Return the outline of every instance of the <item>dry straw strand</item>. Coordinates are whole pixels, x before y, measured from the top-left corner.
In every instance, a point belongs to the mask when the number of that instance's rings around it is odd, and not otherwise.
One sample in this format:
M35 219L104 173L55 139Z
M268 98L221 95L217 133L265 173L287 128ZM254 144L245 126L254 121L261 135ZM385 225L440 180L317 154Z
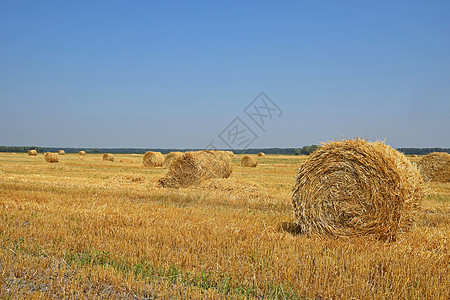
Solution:
M242 157L241 162L241 166L244 167L256 167L258 163L256 159L248 155L246 155Z
M428 182L450 182L450 154L441 152L435 152L424 156L418 163L418 168L424 180Z
M149 151L145 153L143 157L143 165L146 167L162 167L164 162L164 157L162 153L158 152L155 152Z
M59 162L59 157L58 153L52 153L49 152L45 153L44 157L45 161L51 163L55 163Z
M57 153L59 155L65 155L65 151L63 150L58 150Z
M167 169L168 167L169 169L170 164L177 159L183 155L183 153L181 152L171 152L167 154L164 159L163 167Z
M179 188L197 184L207 179L214 178L227 178L231 175L232 171L231 159L227 153L223 151L212 151L206 150L204 151L188 152L176 160L169 166L169 170L165 177L161 178L158 183L159 187Z
M37 151L35 150L29 150L28 153L29 156L37 156Z
M326 142L317 150L300 166L293 190L293 202L295 219L300 231L307 234L316 233L334 236L350 236L371 235L382 240L391 240L395 239L397 231L407 229L411 224L413 215L417 212L423 195L422 179L418 171L405 156L382 142L370 142L360 139Z
M114 160L114 155L110 153L105 153L104 155L103 153L102 160L105 161L109 161L113 162Z

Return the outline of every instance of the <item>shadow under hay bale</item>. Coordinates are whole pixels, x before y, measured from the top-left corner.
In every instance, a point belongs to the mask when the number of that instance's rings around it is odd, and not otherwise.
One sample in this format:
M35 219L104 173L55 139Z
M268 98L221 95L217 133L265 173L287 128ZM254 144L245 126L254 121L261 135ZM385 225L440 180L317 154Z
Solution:
M162 153L158 152L149 151L145 153L143 157L143 165L146 167L153 167L151 168L158 167L162 167L164 162L164 157Z
M446 153L435 152L427 155L422 158L418 163L418 168L425 182L450 182L450 154Z
M105 161L109 161L113 162L114 160L114 155L110 153L105 153L104 155L103 153L102 160Z
M372 143L360 139L329 142L324 144L317 150L300 166L293 190L293 200L295 218L301 232L307 234L315 233L336 236L351 236L370 235L383 240L393 240L399 229L405 230L411 225L412 217L416 212L423 195L422 179L417 170L404 155L381 142Z
M301 226L294 222L282 222L279 227L278 230L281 231L285 231L293 235L297 235L302 234L302 230Z
M242 157L241 162L241 166L244 167L256 167L258 163L257 159L254 158L248 155L246 155Z
M158 182L158 186L166 188L176 188L185 187L200 183L204 180L211 178L228 178L232 172L231 160L228 154L222 151L212 151L206 150L204 151L188 152L171 163L168 172L165 177L161 178Z
M44 157L45 161L51 163L55 163L59 162L59 155L56 153L52 153L46 152L48 153L45 153Z
M164 161L163 166L164 168L168 169L171 163L183 155L183 153L181 152L170 152L164 157Z

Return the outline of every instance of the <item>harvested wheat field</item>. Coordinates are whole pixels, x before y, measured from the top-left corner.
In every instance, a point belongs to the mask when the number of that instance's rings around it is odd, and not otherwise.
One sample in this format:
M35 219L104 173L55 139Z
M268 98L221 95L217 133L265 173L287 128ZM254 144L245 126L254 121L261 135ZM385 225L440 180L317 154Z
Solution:
M80 160L77 153L69 153L56 165L25 155L0 154L0 299L54 298L59 299L449 299L450 262L450 183L425 182L421 208L414 214L407 214L412 222L403 230L403 213L398 219L398 195L415 195L409 181L401 175L409 171L408 162L388 149L362 152L355 145L342 152L345 160L332 155L334 148L307 156L266 155L256 168L240 167L243 154L237 154L231 159L232 173L224 178L206 178L185 187L159 189L158 181L172 171L161 168L147 168L140 164L142 155L115 154L118 164L102 163L102 154L90 154ZM335 220L351 222L345 218L356 211L350 198L366 195L368 187L375 193L373 213L379 212L381 220L398 224L395 238L389 242L370 235L299 234L292 202L292 188L298 185L298 176L312 163L329 174L331 183L324 185L328 192L317 192L317 195L340 193L348 196L343 203L330 202L328 209L335 205L336 212L330 213ZM393 199L393 216L386 213L381 200L384 196ZM343 183L355 183L355 190L339 191ZM186 154L194 165L209 166L206 162L197 162L194 154ZM363 161L371 175L366 177L360 175L364 168L359 160ZM338 164L331 164L324 158L332 158ZM377 166L378 158L386 158ZM369 223L361 217L363 224Z

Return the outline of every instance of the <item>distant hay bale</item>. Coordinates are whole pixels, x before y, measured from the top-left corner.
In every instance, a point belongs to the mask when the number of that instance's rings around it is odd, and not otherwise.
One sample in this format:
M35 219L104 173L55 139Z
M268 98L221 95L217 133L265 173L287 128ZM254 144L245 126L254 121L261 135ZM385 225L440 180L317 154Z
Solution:
M265 157L265 153L261 152L260 152L256 155L259 157Z
M450 182L450 154L446 153L435 152L424 156L418 163L418 168L424 180L428 182Z
M256 159L248 155L246 155L242 157L241 162L241 166L246 167L256 167L258 163Z
M164 162L164 157L162 153L158 152L155 152L149 151L145 153L143 157L143 165L147 167L162 167Z
M183 153L181 152L171 152L167 154L164 159L163 167L167 169L173 161L177 159L183 155Z
M86 155L86 152L84 151L79 151L79 153L77 154L82 155Z
M58 150L57 153L59 155L65 155L65 151L63 150Z
M186 187L195 184L197 184L207 179L214 178L228 178L232 172L231 160L228 154L223 151L212 151L206 150L204 151L188 152L173 162L169 167L168 173L164 177L159 180L158 184L160 187L171 188L175 188Z
M45 153L44 157L46 162L52 163L56 163L59 162L59 155L56 153L52 153L49 152Z
M114 155L110 153L106 153L104 154L103 155L102 160L105 161L109 161L113 162L114 160Z
M417 157L419 156L415 154L411 154L413 155L410 155L410 157Z
M423 194L422 180L420 174L404 155L381 142L374 143L359 139L328 142L324 144L317 150L300 166L294 186L292 199L294 208L294 213L300 232L307 234L314 233L325 234L333 236L351 236L370 235L383 240L394 240L398 229L405 229L411 224L413 216L421 201Z
M29 156L37 156L37 151L35 150L29 150L28 153Z
M234 153L231 151L225 151L230 157L234 157Z

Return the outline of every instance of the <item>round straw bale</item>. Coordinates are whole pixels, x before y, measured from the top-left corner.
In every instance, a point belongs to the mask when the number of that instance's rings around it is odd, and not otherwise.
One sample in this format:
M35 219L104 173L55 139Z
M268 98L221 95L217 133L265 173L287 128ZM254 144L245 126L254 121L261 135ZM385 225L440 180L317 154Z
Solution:
M167 169L173 161L177 159L183 155L183 153L181 152L171 152L167 154L164 159L163 167Z
M147 167L162 167L164 162L164 157L162 153L158 152L155 152L149 151L145 153L143 157L143 165Z
M37 156L37 151L35 150L29 150L28 153L29 156Z
M225 151L230 157L234 157L234 153L231 151Z
M259 157L265 157L265 153L261 152L260 152L256 155Z
M84 151L79 151L79 153L77 154L82 155L86 155L86 152Z
M65 151L63 150L58 150L57 153L59 155L65 155Z
M296 222L301 232L307 234L313 233L326 234L333 236L351 236L370 235L383 240L394 240L398 229L405 229L411 224L412 218L421 201L423 194L422 179L416 168L409 161L405 156L382 142L370 142L360 139L328 142L322 145L300 166L293 190L293 203Z
M44 157L46 162L52 163L56 163L59 162L59 155L56 153L52 153L49 152L45 153Z
M258 163L256 159L248 155L246 155L242 157L241 162L241 166L244 167L256 167Z
M223 151L212 151L206 150L204 151L188 152L170 164L168 172L165 177L161 178L159 181L159 187L169 187L174 188L185 187L202 182L204 180L211 178L228 178L232 172L231 160L228 154Z
M450 154L446 153L435 152L424 156L418 163L418 168L424 180L428 182L450 182Z
M114 160L114 155L110 153L106 153L104 154L103 155L102 160L105 161L109 161L113 162Z

